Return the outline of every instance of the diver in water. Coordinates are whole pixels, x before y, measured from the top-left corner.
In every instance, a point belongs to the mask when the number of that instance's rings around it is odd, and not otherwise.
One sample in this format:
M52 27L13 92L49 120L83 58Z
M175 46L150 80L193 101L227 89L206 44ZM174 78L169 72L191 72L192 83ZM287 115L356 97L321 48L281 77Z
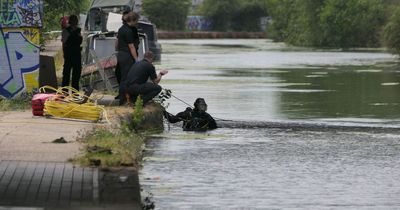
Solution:
M213 129L217 129L217 125L215 121L211 115L206 112L207 110L207 105L204 99L202 98L197 98L194 104L194 109L187 107L186 110L175 115L173 115L165 111L164 110L164 115L167 120L171 123L175 123L178 122L183 121L183 125L182 126L184 131L204 131Z

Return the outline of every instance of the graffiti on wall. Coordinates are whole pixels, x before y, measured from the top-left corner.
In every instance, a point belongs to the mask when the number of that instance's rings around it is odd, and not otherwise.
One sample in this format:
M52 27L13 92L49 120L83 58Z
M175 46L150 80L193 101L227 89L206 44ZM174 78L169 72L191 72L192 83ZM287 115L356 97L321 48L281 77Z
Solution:
M0 95L9 98L13 97L24 91L30 92L34 88L38 88L39 62L39 57L40 49L38 45L39 41L39 28L29 28L1 29L0 27Z
M203 31L210 30L211 28L211 20L203 16L188 16L187 19L187 29L190 30Z
M5 28L26 27L42 27L43 4L41 0L0 0L0 28Z
M0 96L11 98L25 91L31 92L33 89L38 87L39 63L40 50L39 46L39 28L42 27L43 4L42 0L0 0Z

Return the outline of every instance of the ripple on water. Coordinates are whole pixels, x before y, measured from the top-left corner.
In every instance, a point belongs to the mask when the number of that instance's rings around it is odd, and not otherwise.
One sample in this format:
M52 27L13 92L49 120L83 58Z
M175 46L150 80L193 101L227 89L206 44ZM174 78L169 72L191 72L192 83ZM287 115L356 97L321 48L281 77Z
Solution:
M334 206L347 209L365 209L379 207L378 209L395 209L400 207L400 199L393 195L400 193L400 184L397 180L400 170L397 166L400 161L400 137L399 133L385 134L362 132L348 132L269 129L219 129L211 133L223 136L220 140L201 139L181 141L175 138L179 133L177 129L170 138L162 140L158 139L152 141L151 146L159 148L153 156L175 156L180 161L154 162L146 162L142 171L145 176L160 175L160 180L151 184L156 204L161 209L177 209L244 208L251 209L262 208L330 209ZM146 188L146 180L142 183ZM168 191L163 190L167 185Z
M387 83L381 83L382 86L396 86L400 84L400 83L396 82L389 82Z
M400 161L399 108L400 100L394 88L399 86L394 78L399 76L397 57L387 53L365 52L316 51L309 49L293 49L282 44L264 40L162 40L164 53L161 67L172 70L163 81L163 87L172 89L174 95L190 104L198 97L206 98L210 114L218 118L243 120L239 122L221 122L222 128L206 133L184 133L178 125L171 125L170 130L160 138L151 139L146 144L147 149L144 154L148 161L144 161L141 173L141 185L153 193L157 209L347 209L400 209ZM171 99L169 109L173 114L182 111L188 106L175 99Z

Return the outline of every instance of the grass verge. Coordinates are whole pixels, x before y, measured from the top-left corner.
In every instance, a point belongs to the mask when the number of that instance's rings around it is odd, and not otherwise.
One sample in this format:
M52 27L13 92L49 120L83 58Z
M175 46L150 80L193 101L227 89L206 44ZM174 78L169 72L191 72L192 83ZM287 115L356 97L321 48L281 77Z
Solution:
M31 106L32 94L26 93L24 93L11 99L0 97L0 111L13 111L30 109Z
M89 131L86 132L79 137L78 141L85 143L85 153L84 155L73 160L72 162L87 166L91 165L96 166L105 166L109 167L116 166L137 166L141 159L141 155L144 145L144 137L140 134L128 131L128 128L124 128L114 129L107 126L98 126Z
M144 148L144 138L149 134L149 130L141 130L137 127L142 123L143 117L142 101L138 100L136 104L137 108L125 115L125 118L119 118L119 123L113 123L114 127L110 125L106 126L97 126L92 129L80 135L80 136L77 140L85 144L85 153L80 157L76 158L71 162L86 166L92 165L93 166L111 167L126 166L138 166L142 158L142 152Z

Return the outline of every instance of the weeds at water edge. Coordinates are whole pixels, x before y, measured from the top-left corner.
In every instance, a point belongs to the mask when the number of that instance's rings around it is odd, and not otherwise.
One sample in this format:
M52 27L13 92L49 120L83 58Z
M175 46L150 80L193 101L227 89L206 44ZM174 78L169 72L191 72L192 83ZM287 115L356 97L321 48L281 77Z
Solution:
M144 135L138 132L135 127L126 122L121 121L117 127L105 126L97 126L92 129L81 134L80 135L77 140L85 144L85 151L84 155L71 161L86 166L90 165L107 167L122 166L138 166L141 160L142 152L144 148ZM138 124L142 121L143 115L143 110L136 108L132 115L132 121ZM142 107L141 100L138 100L136 107Z
M137 166L141 159L141 155L144 144L144 138L142 135L135 133L130 133L120 130L116 130L109 127L99 126L100 127L95 127L91 130L84 132L77 140L85 144L85 153L84 155L73 160L73 162L78 163L82 165L89 166L89 165L110 167L115 166Z

